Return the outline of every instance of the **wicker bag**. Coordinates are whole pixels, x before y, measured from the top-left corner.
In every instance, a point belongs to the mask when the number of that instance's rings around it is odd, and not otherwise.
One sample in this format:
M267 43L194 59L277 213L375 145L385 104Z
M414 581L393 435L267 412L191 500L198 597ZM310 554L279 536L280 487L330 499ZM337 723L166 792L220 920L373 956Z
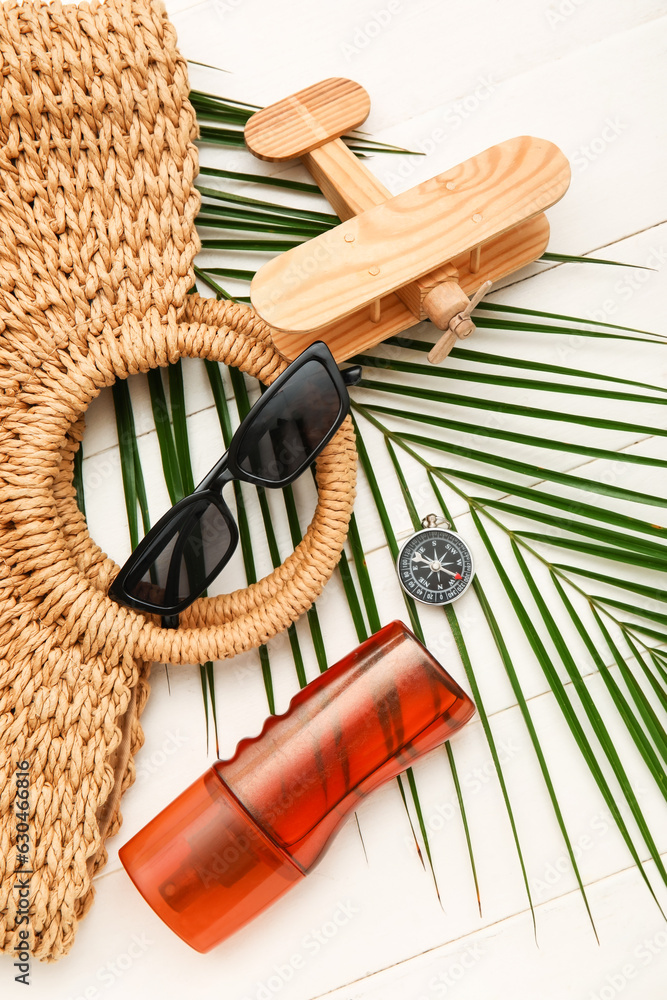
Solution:
M27 925L33 954L44 960L58 959L72 946L76 925L93 900L92 877L106 861L105 838L120 829L119 797L134 777L133 755L143 741L138 719L148 693L147 672L152 659L181 664L226 658L265 642L309 607L338 563L353 503L356 455L349 417L317 461L318 504L305 538L283 565L257 584L231 594L194 602L176 630L163 630L156 621L115 605L105 594L118 568L93 542L74 499L73 460L83 432L83 415L89 402L114 380L189 356L206 357L236 366L269 384L285 367L264 323L248 308L189 295L198 243L193 223L200 201L193 183L198 168L195 115L189 102L186 67L161 3L144 0L110 0L103 4L68 6L33 3L0 5L0 950L13 951ZM27 878L28 894L16 889Z

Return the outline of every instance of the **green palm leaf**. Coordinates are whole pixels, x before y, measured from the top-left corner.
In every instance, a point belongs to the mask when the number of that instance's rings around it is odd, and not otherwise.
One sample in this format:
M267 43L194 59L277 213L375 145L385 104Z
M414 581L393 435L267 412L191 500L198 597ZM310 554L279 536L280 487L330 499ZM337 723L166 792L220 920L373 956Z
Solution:
M364 365L364 381L353 391L361 464L375 512L391 554L397 554L398 536L365 442L371 431L385 442L395 485L414 525L418 525L424 501L405 469L420 469L439 508L451 522L445 497L465 506L488 563L465 600L477 601L518 707L589 917L594 920L538 727L520 680L511 629L503 630L494 596L498 593L565 721L565 730L613 817L628 851L650 893L656 898L641 856L647 853L660 880L667 879L655 839L612 737L613 725L623 725L650 781L667 798L667 601L664 517L664 489L604 476L604 469L664 470L664 385L585 368L553 363L545 347L573 334L585 343L631 341L639 355L667 342L654 332L558 313L519 307L487 299L475 312L480 344L457 346L441 369L423 363L435 337L430 326L393 338L355 360ZM337 224L313 183L254 173L260 166L248 157L248 173L202 166L200 227L219 231L201 242L206 254L195 273L219 298L232 296L217 279L232 282L234 296L242 301L257 260L288 249ZM166 484L173 503L192 487L182 374L179 365L169 375L169 403L160 371L148 374L150 394ZM495 766L534 923L535 915L520 836L494 736L485 688L453 605L444 610ZM359 642L382 625L358 520L354 516L338 571ZM150 523L127 383L117 384L114 397L129 529L133 545ZM193 90L203 142L241 147L243 126L254 107ZM247 384L237 371L224 383L219 365L204 362L225 443L229 443L236 421L227 398L234 397L239 417L249 405ZM420 858L420 838L435 882L439 859L428 839L428 823L418 795L418 773L410 772L399 786ZM246 581L258 579L253 549L257 544L239 483L233 485ZM469 825L452 749L446 751L459 802L474 887L482 909L473 849L476 831ZM268 497L259 495L262 535L274 566L282 562ZM313 650L320 671L327 669L326 630L315 607L307 615ZM298 685L305 684L307 654L294 626L288 637ZM297 545L302 535L294 494L286 490L283 500L292 545ZM269 646L257 651L270 712L275 712ZM528 356L483 349L492 341L504 347L521 334L530 334ZM208 732L208 702L216 722L212 664L201 669ZM541 260L561 264L580 262L622 266L614 261L549 253ZM560 633L561 619L569 622L584 652L576 661ZM291 205L247 195L249 184L276 189ZM350 145L360 152L399 151L355 134ZM609 697L609 708L599 709L587 686L599 677ZM75 462L75 483L81 508L84 502L81 450ZM406 614L417 635L424 635L414 602L406 600ZM652 513L638 517L637 503ZM548 435L534 430L544 420ZM598 478L584 465L603 471Z

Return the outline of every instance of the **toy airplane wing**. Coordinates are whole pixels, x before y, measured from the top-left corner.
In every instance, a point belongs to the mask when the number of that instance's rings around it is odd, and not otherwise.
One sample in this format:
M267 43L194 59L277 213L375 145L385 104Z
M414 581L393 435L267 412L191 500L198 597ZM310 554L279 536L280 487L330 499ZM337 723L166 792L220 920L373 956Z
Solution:
M275 329L296 335L320 330L457 257L516 227L559 200L567 189L570 174L568 161L556 146L544 140L522 137L504 142L347 221L266 263L251 284L251 301L257 312Z

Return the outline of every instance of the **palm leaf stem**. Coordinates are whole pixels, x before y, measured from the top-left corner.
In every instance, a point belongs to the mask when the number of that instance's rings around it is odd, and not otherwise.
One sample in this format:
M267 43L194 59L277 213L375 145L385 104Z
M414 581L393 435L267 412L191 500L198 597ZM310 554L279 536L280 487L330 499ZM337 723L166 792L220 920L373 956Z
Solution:
M445 747L457 796L468 853L480 916L482 912L480 890L469 825L453 749L447 740ZM386 444L401 490L403 499L405 503L415 531L420 530L422 526L421 519L411 495L401 466L391 441L387 440ZM425 644L425 637L415 602L404 595L415 628L415 632L420 641ZM392 528L389 537L385 533L394 561L398 558L398 543ZM424 837L426 831L420 818L420 827ZM431 860L430 851L427 840L425 842L430 862ZM362 448L368 462L366 449L362 442ZM461 643L465 644L461 633ZM373 484L377 488L377 481Z

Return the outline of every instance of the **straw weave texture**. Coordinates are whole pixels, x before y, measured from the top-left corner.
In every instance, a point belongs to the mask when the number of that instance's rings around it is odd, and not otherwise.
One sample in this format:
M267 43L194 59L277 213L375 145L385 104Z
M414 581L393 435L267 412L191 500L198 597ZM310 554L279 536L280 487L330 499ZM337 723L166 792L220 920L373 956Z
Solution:
M285 367L266 326L248 307L189 296L198 241L193 225L200 201L193 183L198 168L195 115L188 99L187 71L161 3L138 0L110 0L103 4L68 6L33 3L0 5L0 950L13 951L21 928L30 928L30 950L42 960L56 960L71 948L77 924L92 902L92 877L106 861L105 838L120 829L119 797L134 779L133 756L143 741L139 718L148 694L148 665L153 659L185 665L230 657L265 642L309 607L336 566L345 537L354 495L356 453L349 417L317 462L318 504L305 538L283 565L259 583L231 594L194 602L175 631L115 604L105 595L119 567L91 540L72 485L73 462L83 431L83 416L90 401L114 380L189 356L206 357L236 366L269 384ZM17 773L29 778L29 891L26 904L18 893L22 821L17 815ZM29 924L20 922L26 905Z

